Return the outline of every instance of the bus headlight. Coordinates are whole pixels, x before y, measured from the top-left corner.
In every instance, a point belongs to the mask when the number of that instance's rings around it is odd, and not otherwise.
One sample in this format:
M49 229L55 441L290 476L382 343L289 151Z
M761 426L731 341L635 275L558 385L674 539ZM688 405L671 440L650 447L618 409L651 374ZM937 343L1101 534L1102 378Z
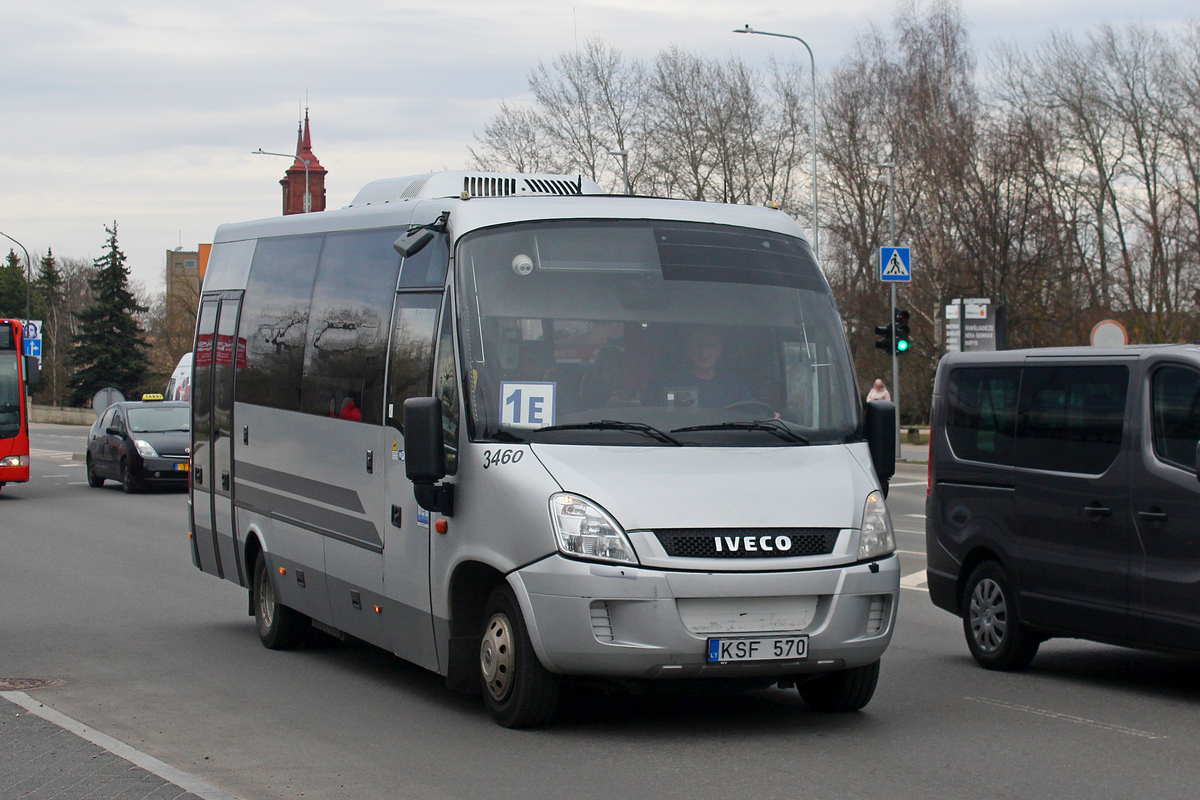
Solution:
M14 455L0 459L0 467L14 467L29 466L29 456L25 455Z
M638 563L632 547L620 525L603 509L581 497L567 493L558 493L550 497L550 510L558 548L563 554L594 560L634 564Z
M865 505L861 530L858 558L862 560L880 557L892 553L895 549L895 538L890 517L882 493L876 489L868 495Z
M158 454L154 448L145 440L135 440L135 445L139 455L144 458L157 458Z

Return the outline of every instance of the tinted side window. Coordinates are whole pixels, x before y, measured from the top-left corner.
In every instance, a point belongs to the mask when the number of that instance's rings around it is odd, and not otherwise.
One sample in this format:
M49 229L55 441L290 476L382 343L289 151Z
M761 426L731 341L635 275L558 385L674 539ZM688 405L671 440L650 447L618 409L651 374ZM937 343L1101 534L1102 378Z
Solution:
M392 244L403 232L403 228L327 233L320 257L309 320L303 390L302 410L308 413L378 424L382 422L388 333L400 259Z
M1089 474L1102 474L1114 461L1120 449L1129 372L1126 366L1030 367L1025 369L1021 393L1016 463L1018 467Z
M1154 450L1159 459L1190 471L1195 472L1196 448L1197 442L1200 438L1200 373L1183 367L1168 366L1156 370L1153 375L1151 393L1153 438Z
M443 309L437 352L435 396L441 401L447 474L455 474L457 470L457 457L459 426L459 401L452 329L452 305L448 293Z
M256 247L243 304L240 338L246 341L246 369L239 374L236 386L236 400L286 410L299 410L301 382L313 281L324 234L260 239Z
M445 282L449 260L448 237L444 235L436 235L434 240L416 254L404 260L399 282L400 288L442 287ZM392 238L393 243L403 232L402 228Z
M958 459L1009 465L1013 462L1017 401L1021 369L1014 367L956 369L951 374L947 391L946 430L954 454Z
M434 340L437 330L437 319L442 297L441 293L401 293L396 295L388 377L387 404L388 422L402 429L404 400L410 397L429 397L432 391Z

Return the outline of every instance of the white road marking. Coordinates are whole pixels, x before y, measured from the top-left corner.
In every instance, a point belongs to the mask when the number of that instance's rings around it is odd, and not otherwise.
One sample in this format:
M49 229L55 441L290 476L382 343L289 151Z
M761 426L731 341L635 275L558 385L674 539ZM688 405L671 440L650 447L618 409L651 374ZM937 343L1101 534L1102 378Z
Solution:
M43 475L39 477L46 478L66 478L71 476L64 474L59 475Z
M1165 739L1169 737L1119 725L1089 719L1038 708L1026 706L980 697L964 697L965 700L981 703L1009 710L1032 714L1048 718L1075 723L1113 732L1149 739Z
M914 481L910 482L889 482L889 488L900 487L923 486L927 485L927 481Z
M923 530L911 530L895 528L894 531L901 533L916 534L923 535L927 532Z
M914 551L900 550L898 549L894 552L906 554L925 556L927 554L922 551Z
M901 578L900 583L900 587L919 591L928 592L926 570L921 570Z
M926 515L922 513L918 514L907 514L904 516L921 519L925 519Z
M171 766L123 742L96 730L32 698L24 692L2 691L0 697L21 706L31 713L65 729L117 756L126 760L141 768L206 800L238 800L233 796L209 784L197 777Z

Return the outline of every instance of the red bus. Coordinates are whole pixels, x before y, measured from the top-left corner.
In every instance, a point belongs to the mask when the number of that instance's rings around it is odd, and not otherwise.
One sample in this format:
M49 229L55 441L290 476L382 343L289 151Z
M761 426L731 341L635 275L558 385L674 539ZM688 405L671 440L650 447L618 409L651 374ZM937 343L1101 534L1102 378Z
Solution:
M38 364L35 356L23 357L22 326L19 320L0 318L0 488L9 482L27 482L29 478L29 434L27 414L27 387L36 384L38 377Z

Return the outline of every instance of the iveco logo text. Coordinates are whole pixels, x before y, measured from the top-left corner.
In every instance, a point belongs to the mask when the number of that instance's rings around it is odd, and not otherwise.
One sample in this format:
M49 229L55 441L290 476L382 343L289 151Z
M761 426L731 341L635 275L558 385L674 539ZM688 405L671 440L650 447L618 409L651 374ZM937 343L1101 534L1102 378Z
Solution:
M782 535L773 537L768 535L756 537L742 537L738 536L730 537L714 537L716 552L737 552L741 549L747 552L768 551L789 551L793 545L790 537Z

